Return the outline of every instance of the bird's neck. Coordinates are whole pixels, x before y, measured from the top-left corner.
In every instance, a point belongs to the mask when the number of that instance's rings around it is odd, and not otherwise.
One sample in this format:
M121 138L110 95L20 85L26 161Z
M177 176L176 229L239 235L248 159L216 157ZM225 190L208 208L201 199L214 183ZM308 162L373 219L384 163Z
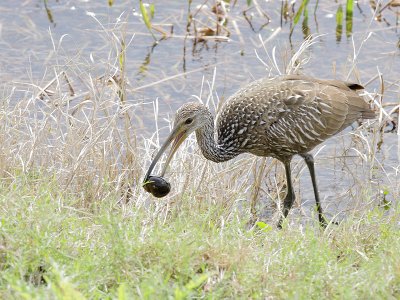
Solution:
M237 156L239 153L233 149L228 149L222 145L218 145L216 142L214 128L214 117L210 112L208 118L206 125L196 130L196 135L197 141L202 152L205 158L214 162L223 162L231 159Z

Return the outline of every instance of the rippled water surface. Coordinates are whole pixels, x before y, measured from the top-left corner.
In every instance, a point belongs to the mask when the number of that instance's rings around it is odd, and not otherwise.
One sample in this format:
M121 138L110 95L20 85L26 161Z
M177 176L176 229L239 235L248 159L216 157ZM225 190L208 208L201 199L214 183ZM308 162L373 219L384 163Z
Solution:
M307 34L324 34L310 50L310 61L302 72L313 76L357 80L351 69L354 52L358 53L356 74L364 84L380 71L389 82L394 82L395 86L387 91L389 97L397 97L398 81L400 71L399 48L400 30L398 25L399 9L395 7L384 9L377 22L377 14L366 0L354 5L351 30L346 32L346 3L321 1L318 6L312 0L308 5L308 21L304 23L304 12L295 26L288 16L286 21L282 14L281 1L257 1L257 8L247 6L245 1L240 1L227 12L225 28L219 34L227 40L217 39L211 36L208 40L195 42L193 26L195 22L198 31L207 25L212 28L216 18L210 7L215 2L209 1L199 10L200 2L194 1L190 8L194 18L187 32L188 4L183 1L155 1L155 14L152 22L168 33L173 30L169 37L155 44L140 15L139 5L132 1L117 1L110 7L107 1L48 1L46 7L43 1L4 1L0 4L1 52L1 81L38 81L47 76L51 77L51 68L55 63L67 65L77 61L88 64L82 71L91 70L94 76L100 76L104 73L101 63L107 59L112 47L109 35L113 33L129 43L126 53L128 75L131 87L139 90L129 96L131 101L160 99L160 103L175 108L194 94L199 94L203 76L209 81L216 66L216 89L221 97L226 97L248 81L266 75L266 69L255 55L255 50L264 61L268 58L259 40L267 41L264 47L269 50L276 46L276 56L281 67L298 47ZM344 11L342 33L338 35L336 19L339 5ZM374 82L368 87L372 90L379 85ZM300 0L294 7L295 12L299 9ZM158 32L154 31L157 39L162 38ZM53 52L53 42L58 53ZM294 14L289 7L289 14ZM294 30L290 36L291 26Z

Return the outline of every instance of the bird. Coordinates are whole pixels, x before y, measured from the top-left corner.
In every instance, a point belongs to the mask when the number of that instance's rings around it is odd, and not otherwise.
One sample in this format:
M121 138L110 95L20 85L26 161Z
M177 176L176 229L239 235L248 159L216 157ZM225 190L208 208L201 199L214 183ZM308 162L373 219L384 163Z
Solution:
M287 192L283 202L283 208L277 227L282 228L283 221L287 216L295 200L295 194L292 181L291 170L291 160L296 155L302 156L307 166L311 177L319 223L322 227L326 227L329 223L324 215L318 190L314 164L314 158L311 152L315 147L360 119L375 119L375 112L358 92L364 88L360 84L337 80L318 79L301 75L282 75L274 78L265 77L255 81L240 89L226 100L222 105L216 117L210 111L205 105L199 102L189 102L184 104L177 110L171 132L151 163L146 176L148 177L157 162L172 142L171 148L161 173L163 177L175 152L186 138L194 132L200 149L206 159L218 163L230 160L243 153L248 153L263 157L272 157L283 163L285 171Z

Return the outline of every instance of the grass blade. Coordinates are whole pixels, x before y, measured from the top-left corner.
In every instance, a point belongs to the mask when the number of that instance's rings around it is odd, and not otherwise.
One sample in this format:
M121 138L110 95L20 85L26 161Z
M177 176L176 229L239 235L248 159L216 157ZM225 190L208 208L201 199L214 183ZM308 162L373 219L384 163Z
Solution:
M336 41L339 42L341 41L341 37L343 28L343 10L342 5L339 5L339 6L337 10L336 17Z
M294 18L294 24L296 25L299 21L302 13L304 9L307 5L309 1L310 0L303 0Z
M302 29L304 37L305 40L310 34L310 29L308 25L308 12L307 5L304 10L304 16L302 24Z
M352 21L353 15L353 11L354 1L352 0L347 0L346 5L346 36L349 37L351 36L352 32L352 26L353 22Z
M151 3L149 9L150 7L150 16L152 20L154 17L155 11L155 7L154 3Z
M140 3L140 9L142 16L144 22L146 26L150 32L153 38L156 40L156 39L152 31L152 27L149 15L148 14L147 10L144 5L142 1L143 0L140 0L139 5ZM150 13L151 11L154 15L154 4L153 6L153 10L150 5Z
M148 15L147 11L142 1L140 0L140 8L143 20L146 26L150 31L152 27L151 24L150 19Z

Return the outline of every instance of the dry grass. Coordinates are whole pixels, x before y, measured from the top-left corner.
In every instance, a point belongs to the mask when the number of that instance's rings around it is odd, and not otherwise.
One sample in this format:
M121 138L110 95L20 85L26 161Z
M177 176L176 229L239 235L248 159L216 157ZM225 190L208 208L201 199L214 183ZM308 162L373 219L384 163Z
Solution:
M176 155L166 176L173 186L171 194L163 200L153 199L141 187L143 175L160 142L159 131L151 135L141 133L141 106L125 101L129 87L126 81L124 51L130 44L107 32L111 50L101 79L95 79L80 60L57 65L52 71L55 75L51 83L30 83L22 90L5 87L2 92L0 115L1 224L0 239L0 294L4 298L141 298L269 298L397 298L400 290L399 231L399 208L395 200L399 199L399 165L385 163L394 156L377 150L382 134L380 130L385 119L385 113L379 100L379 92L369 94L380 112L379 120L367 123L336 138L334 143L316 149L318 167L334 172L340 179L352 179L333 199L345 201L340 208L334 201L323 202L331 214L345 220L338 226L330 225L325 232L319 231L311 205L300 206L303 192L311 186L303 180L304 164L297 160L294 165L295 185L300 201L282 231L276 230L274 212L278 211L285 188L282 168L276 161L244 155L224 164L212 164L202 157L192 136ZM205 103L217 110L220 104L214 90L215 76L208 84L209 89ZM254 225L254 213L251 209L252 203L257 203L257 214L266 225ZM271 54L269 73L279 72L277 59ZM154 104L156 128L162 132L165 122L158 119L156 100ZM299 69L300 52L288 65ZM320 183L321 194L329 187Z

